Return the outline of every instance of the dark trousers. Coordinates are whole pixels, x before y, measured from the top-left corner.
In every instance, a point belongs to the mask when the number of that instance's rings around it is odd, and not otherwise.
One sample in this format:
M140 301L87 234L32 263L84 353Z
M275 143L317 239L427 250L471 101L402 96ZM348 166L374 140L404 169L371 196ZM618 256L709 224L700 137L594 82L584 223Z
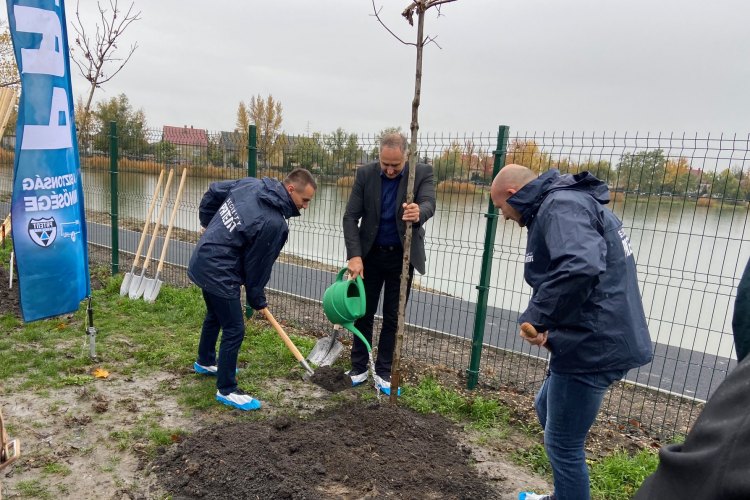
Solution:
M398 320L398 306L401 274L403 261L403 250L399 247L382 248L375 245L363 260L364 285L365 289L367 306L365 315L355 322L355 326L372 346L374 316L376 312L379 300L380 292L384 287L383 308L383 323L378 344L378 353L374 371L379 375L390 375ZM369 359L366 346L358 337L354 336L351 358L353 372L363 373L367 368ZM414 270L410 265L407 292L407 302L409 296Z
M229 394L237 389L237 382L235 377L238 353L245 335L245 328L242 304L240 299L227 299L202 291L207 310L202 329L198 352L198 364L205 366L217 365L217 388L220 393L225 395ZM219 352L219 363L217 363L216 346L220 330L223 331Z

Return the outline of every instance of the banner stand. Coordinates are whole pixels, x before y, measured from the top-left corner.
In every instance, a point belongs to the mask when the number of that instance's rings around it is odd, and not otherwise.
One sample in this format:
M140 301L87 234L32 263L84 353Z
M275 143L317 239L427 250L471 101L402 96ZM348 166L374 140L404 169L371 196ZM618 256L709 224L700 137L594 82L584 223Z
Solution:
M90 357L95 360L97 359L96 348L96 344L95 337L98 332L94 326L93 317L92 296L88 296L88 306L87 310L88 316L88 327L85 334L89 337L90 349Z

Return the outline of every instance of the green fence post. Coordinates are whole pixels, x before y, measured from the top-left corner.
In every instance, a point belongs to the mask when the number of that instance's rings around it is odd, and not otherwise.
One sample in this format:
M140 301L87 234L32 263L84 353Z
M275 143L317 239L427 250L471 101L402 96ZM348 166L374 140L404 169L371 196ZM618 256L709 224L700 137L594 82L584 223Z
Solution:
M118 146L116 126L116 121L110 121L110 172L111 176L110 183L111 209L110 213L112 234L111 233L112 253L112 262L111 267L113 276L119 272L119 243L118 220L118 181L117 177L118 171Z
M254 178L257 174L257 129L256 125L250 125L249 128L248 144L246 147L248 150L248 176Z
M248 177L256 178L257 172L257 129L256 125L249 125L248 144L246 147L248 150ZM247 319L252 318L254 312L246 298L245 311L245 315Z
M478 291L476 311L473 333L470 364L467 370L467 386L470 391L477 386L480 364L486 319L490 280L498 215L497 210L490 198L488 207L486 229L480 279L480 284L476 287ZM493 152L494 160L492 180L505 164L509 130L509 126L499 126L497 149Z

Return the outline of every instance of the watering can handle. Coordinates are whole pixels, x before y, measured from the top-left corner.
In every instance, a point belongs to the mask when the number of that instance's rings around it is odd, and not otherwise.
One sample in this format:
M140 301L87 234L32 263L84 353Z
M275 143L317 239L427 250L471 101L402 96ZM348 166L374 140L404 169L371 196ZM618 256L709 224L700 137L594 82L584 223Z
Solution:
M356 279L356 285L358 289L360 297L360 307L362 311L366 310L366 300L364 284L361 275L358 275ZM348 270L347 268L342 268L339 272L337 276L336 281L341 281L344 275ZM350 279L347 274L347 281Z
M362 277L359 274L356 279L356 284L359 291L360 299L361 310L366 312L366 302L365 289Z

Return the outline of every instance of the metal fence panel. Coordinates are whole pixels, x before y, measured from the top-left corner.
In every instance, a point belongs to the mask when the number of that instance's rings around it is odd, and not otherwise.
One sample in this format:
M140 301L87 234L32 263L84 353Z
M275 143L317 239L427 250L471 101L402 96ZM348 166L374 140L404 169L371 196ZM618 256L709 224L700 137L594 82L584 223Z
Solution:
M602 411L618 419L636 419L658 429L681 432L697 416L695 401L705 400L735 365L731 321L736 286L750 254L748 138L613 134L512 134L505 163L520 163L539 173L555 168L564 173L588 170L609 183L612 200L609 206L622 220L636 256L642 296L656 355L652 364L627 374L629 382L612 391ZM438 210L426 226L427 274L415 278L408 310L404 355L463 372L469 366L487 218L489 192L497 138L496 134L423 134L418 141L419 158L434 165ZM314 331L331 331L319 305L324 291L346 260L341 221L357 167L377 159L379 139L376 135L356 135L338 131L329 135L257 137L257 175L283 179L293 168L306 167L318 178L319 190L306 213L290 221L290 238L275 266L268 288L269 301L277 316ZM163 273L166 283L187 287L186 265L201 233L197 213L202 196L212 181L241 178L248 172L248 132L207 132L201 129L168 127L118 133L119 268L129 271L160 170L188 168L188 181L179 207ZM547 351L532 349L518 337L517 318L532 294L522 277L526 230L500 220L495 238L479 378L484 384L533 391L544 378ZM80 147L92 263L111 265L111 244L109 136L103 133L80 136ZM12 149L0 148L0 217L8 212L12 187ZM174 180L167 200L152 258L159 256L178 185Z

